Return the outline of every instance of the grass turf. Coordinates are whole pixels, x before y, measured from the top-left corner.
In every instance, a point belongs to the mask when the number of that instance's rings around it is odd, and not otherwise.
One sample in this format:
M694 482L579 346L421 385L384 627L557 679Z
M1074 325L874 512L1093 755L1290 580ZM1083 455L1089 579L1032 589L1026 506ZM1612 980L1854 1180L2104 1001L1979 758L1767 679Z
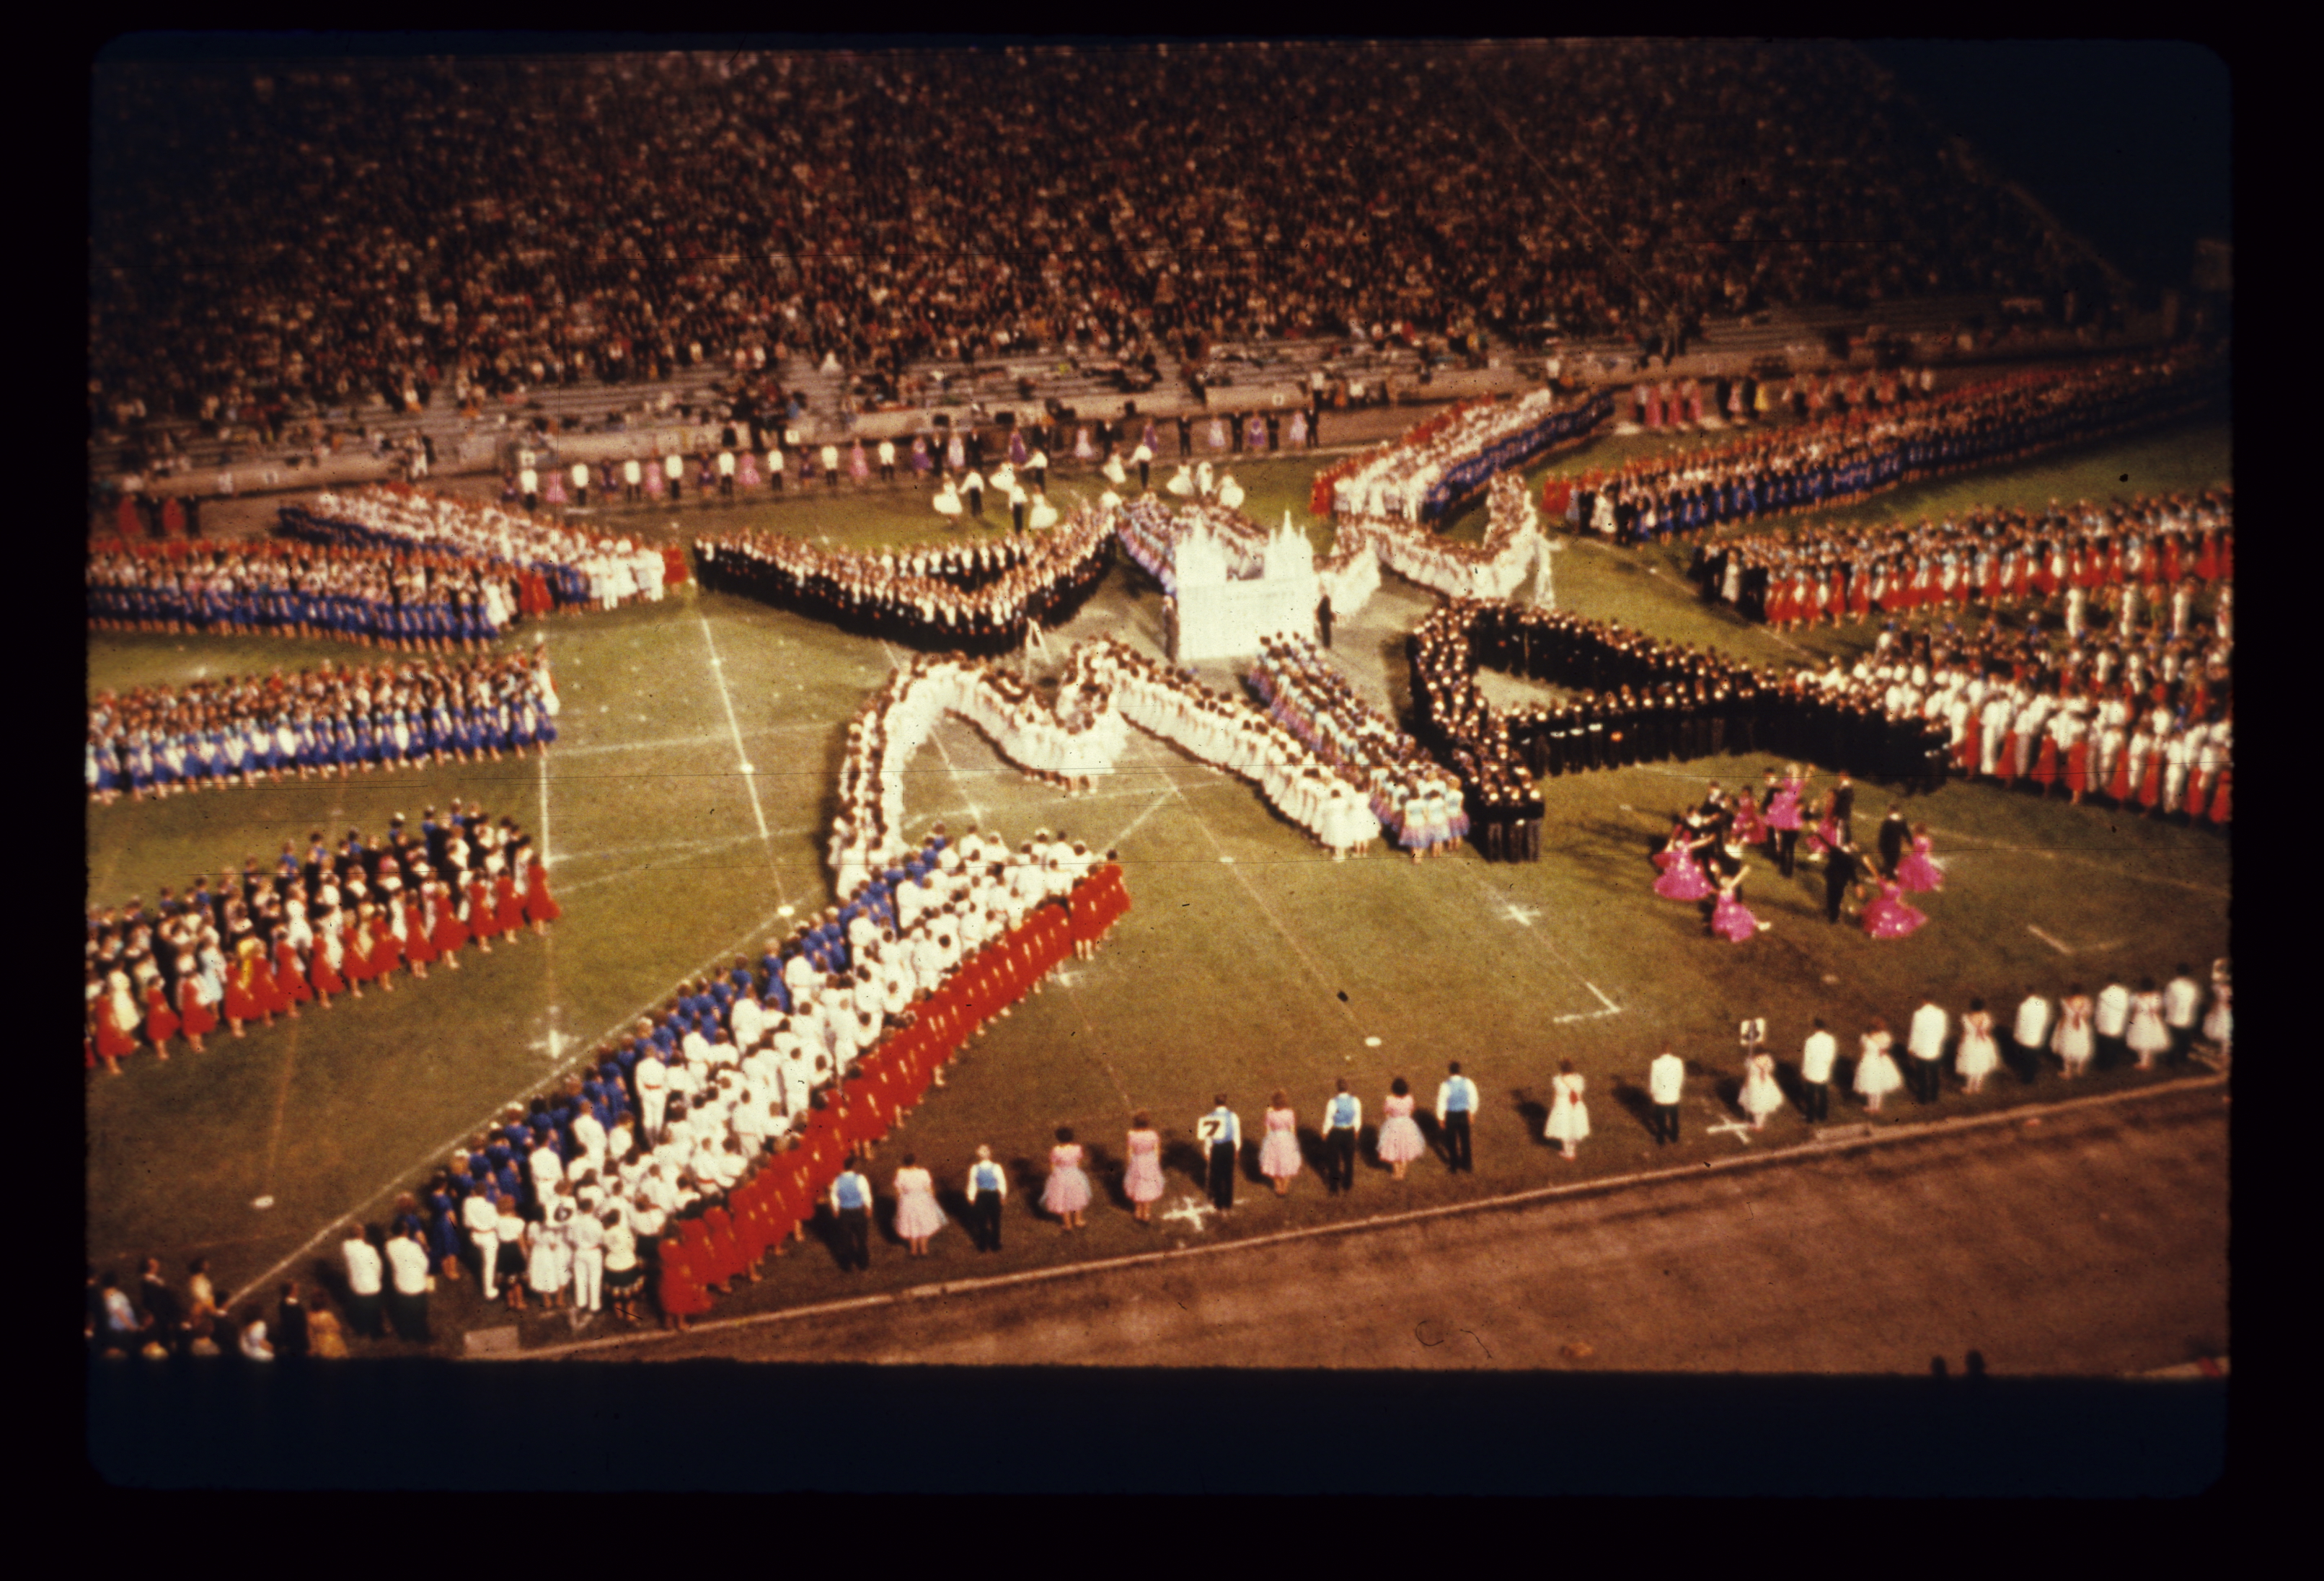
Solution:
M1103 1208L1074 1237L1026 1217L1052 1129L1070 1123L1092 1147L1102 1193L1130 1112L1148 1106L1166 1133L1170 1202L1196 1191L1191 1124L1215 1089L1228 1090L1251 1133L1277 1086L1312 1121L1336 1075L1349 1076L1372 1118L1394 1074L1431 1096L1446 1059L1461 1058L1485 1092L1472 1179L1425 1160L1401 1185L1369 1167L1344 1204L1303 1177L1286 1203L1251 1199L1231 1234L1460 1199L1799 1139L1805 1128L1787 1108L1757 1142L1716 1133L1740 1077L1734 1023L1761 1014L1785 1059L1816 1014L1847 1035L1876 1013L1897 1023L1924 991L1957 1012L1978 993L2003 1017L2018 992L2206 962L2227 945L2227 843L2217 836L1958 784L1906 806L1932 825L1950 876L1914 938L1879 945L1821 920L1820 876L1754 871L1746 897L1774 929L1739 947L1705 938L1697 912L1651 895L1648 844L1709 778L1757 781L1762 760L1730 757L1553 780L1542 863L1492 866L1468 851L1420 865L1382 855L1334 865L1246 787L1142 735L1097 798L1075 802L1027 782L966 725L949 720L908 777L911 827L976 817L1021 840L1040 825L1121 850L1135 908L1102 950L992 1029L881 1153L879 1178L908 1149L954 1184L981 1141L1019 1172L1008 1252L981 1258L948 1232L924 1265L891 1253L852 1282L813 1244L721 1313L1221 1234L1177 1221L1150 1231ZM287 1268L306 1276L327 1249L309 1244L350 1212L374 1216L504 1102L541 1086L688 974L731 958L830 898L819 855L846 719L892 665L881 646L779 611L687 589L659 606L546 622L565 707L549 759L273 786L89 810L90 894L111 901L304 838L461 798L545 834L566 918L551 933L275 1028L88 1080L88 1247L99 1263L208 1254L224 1289ZM1847 513L1879 521L1966 503L2197 486L2227 477L2227 428L2209 423L1886 496ZM1560 604L1770 662L1798 657L1781 638L1702 606L1680 576L1682 552L1575 547L1556 559ZM761 524L863 546L944 537L918 496L904 492L617 516L644 534ZM88 643L92 686L367 656L344 645L105 634ZM1379 703L1405 706L1402 638L1434 599L1391 578L1362 615L1341 622L1334 656ZM1656 1150L1637 1112L1646 1061L1667 1037L1692 1063L1684 1142ZM1104 629L1154 650L1159 594L1125 565L1052 647ZM1595 1134L1572 1165L1537 1141L1548 1076L1568 1057L1591 1078ZM1260 519L1303 522L1309 459L1235 467ZM1977 1099L1948 1092L1941 1113L2011 1105L2044 1093L2004 1073ZM449 1285L437 1301L443 1346L477 1311L473 1290ZM1608 439L1536 470L1578 471L1640 441ZM1815 652L1863 647L1869 627L1795 636ZM1870 787L1859 806L1876 822L1886 798ZM2118 1071L2086 1086L2149 1079Z

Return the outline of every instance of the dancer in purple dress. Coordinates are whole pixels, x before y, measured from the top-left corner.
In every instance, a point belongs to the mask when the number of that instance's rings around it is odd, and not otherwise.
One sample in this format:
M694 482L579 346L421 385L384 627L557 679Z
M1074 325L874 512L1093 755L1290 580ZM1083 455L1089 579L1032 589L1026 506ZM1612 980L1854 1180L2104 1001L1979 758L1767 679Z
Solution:
M1895 879L1880 881L1878 896L1868 905L1863 918L1868 937L1877 939L1898 938L1909 936L1927 921L1926 914L1913 907L1902 899L1901 886Z

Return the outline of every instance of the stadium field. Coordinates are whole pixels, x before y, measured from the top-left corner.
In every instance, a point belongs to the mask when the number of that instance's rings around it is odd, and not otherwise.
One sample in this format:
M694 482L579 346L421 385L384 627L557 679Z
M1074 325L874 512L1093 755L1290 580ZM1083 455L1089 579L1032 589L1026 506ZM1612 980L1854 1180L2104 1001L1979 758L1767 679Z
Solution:
M908 777L909 830L979 821L1020 841L1043 827L1120 853L1135 907L1106 946L993 1027L881 1151L871 1173L881 1183L908 1150L955 1187L980 1142L1016 1170L1007 1251L982 1258L946 1231L924 1265L889 1247L852 1281L810 1241L720 1313L1019 1267L1626 1172L1656 1156L1643 1118L1645 1065L1666 1038L1691 1061L1684 1140L1658 1162L1800 1141L1806 1130L1788 1107L1756 1140L1706 1129L1734 1117L1739 1019L1765 1015L1779 1060L1791 1061L1813 1014L1849 1038L1876 1013L1899 1024L1924 992L1955 1012L1982 994L2000 1017L2024 990L2153 975L2227 953L2229 844L2222 836L1961 784L1905 804L1931 826L1949 878L1918 935L1879 945L1821 916L1821 876L1756 871L1748 897L1773 929L1738 947L1704 938L1697 912L1652 895L1649 846L1709 779L1757 783L1763 759L1732 756L1553 779L1539 864L1490 865L1471 850L1423 864L1384 854L1336 864L1244 785L1141 735L1095 797L1074 799L1028 782L966 724L948 720ZM223 1291L318 1273L328 1232L353 1214L374 1219L501 1108L549 1083L693 973L732 963L833 899L821 853L846 723L899 657L880 643L689 584L662 604L541 622L564 706L549 757L91 807L87 834L91 901L107 904L299 842L463 800L518 820L544 842L565 919L551 931L300 1020L88 1079L88 1247L99 1267L209 1255ZM1375 1117L1390 1077L1405 1074L1426 1099L1454 1057L1483 1088L1473 1178L1424 1160L1400 1185L1370 1167L1343 1203L1305 1175L1283 1204L1250 1178L1232 1230L1191 1216L1145 1230L1105 1202L1073 1237L1030 1216L1052 1129L1075 1126L1106 1197L1130 1113L1148 1107L1166 1135L1167 1208L1196 1192L1192 1122L1223 1088L1255 1141L1270 1091L1284 1088L1307 1122L1343 1074ZM2199 487L2229 479L2228 428L2220 419L1891 494L1840 514L1875 521L1963 506ZM1559 605L1769 664L1863 648L1870 627L1784 635L1745 625L1696 600L1679 549L1623 553L1577 542L1554 557ZM642 534L763 526L861 545L938 537L922 495L897 494L613 514ZM88 684L113 687L371 656L341 645L92 633ZM1391 578L1362 614L1340 622L1333 655L1380 705L1405 707L1404 638L1434 597ZM1158 652L1159 591L1121 559L1095 598L1030 661L1038 672L1080 637L1108 632ZM1538 1139L1551 1075L1563 1058L1590 1077L1594 1134L1571 1164ZM1313 459L1236 466L1253 517L1303 523ZM1943 1113L2017 1105L2062 1088L2054 1073L2030 1088L2005 1071L1980 1098L1947 1091ZM1582 472L1670 440L1603 438L1536 471ZM439 1349L486 1315L465 1284L438 1291ZM1890 798L1868 784L1858 805L1868 835ZM526 1319L528 1338L567 1337L563 1316ZM1098 485L1084 477L1052 490L1061 505ZM2113 1071L2087 1087L2158 1079ZM1910 1123L1909 1099L1875 1123Z

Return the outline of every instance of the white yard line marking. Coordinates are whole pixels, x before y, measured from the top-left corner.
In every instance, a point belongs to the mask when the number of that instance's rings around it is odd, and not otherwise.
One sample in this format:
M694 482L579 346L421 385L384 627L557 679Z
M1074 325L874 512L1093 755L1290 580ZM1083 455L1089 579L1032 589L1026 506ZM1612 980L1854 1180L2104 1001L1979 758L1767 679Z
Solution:
M755 836L744 834L709 839L653 843L631 846L602 848L595 851L566 855L561 860L567 864L617 856L640 855L669 852L713 849L752 840ZM779 837L813 831L803 829L779 829L773 832Z
M1183 1221L1190 1223L1196 1231L1207 1229L1204 1216L1216 1211L1213 1206L1194 1196L1181 1196L1178 1207L1165 1213L1162 1216L1165 1222Z
M1528 929L1532 927L1535 920L1542 914L1540 909L1524 907L1511 902L1503 908L1506 919Z
M1605 1013L1620 1013L1620 1008L1592 983L1585 979L1583 984L1605 1008Z
M274 1281L323 1243L342 1223L360 1217L364 1211L393 1191L403 1180L442 1159L493 1122L512 1104L540 1089L539 1083L494 1107L493 1111L436 1146L396 1173L391 1180L344 1213L335 1216L322 1230L281 1262L236 1290L224 1305L229 1308L253 1291L271 1288ZM735 941L709 956L682 977L691 979L750 943L779 920L776 913L770 913ZM593 1047L613 1035L663 1002L666 994L658 993L582 1045Z
M1620 1008L1617 1007L1591 1012L1578 1012L1553 1018L1553 1024L1569 1024L1602 1019L1622 1013Z
M766 821L757 785L755 767L749 760L742 731L723 672L723 661L717 652L713 630L706 615L696 614L710 652L710 661L738 759L738 770L748 790L759 835L768 860L768 868L779 899L787 900L772 846L773 837Z
M2034 925L2028 923L2026 930L2031 934L2061 954L2070 957L2078 952L2052 935Z
M1743 1142L1748 1143L1751 1139L1750 1133L1753 1128L1746 1123L1736 1120L1729 1120L1724 1123L1705 1127L1707 1132L1713 1134L1723 1133L1733 1133Z

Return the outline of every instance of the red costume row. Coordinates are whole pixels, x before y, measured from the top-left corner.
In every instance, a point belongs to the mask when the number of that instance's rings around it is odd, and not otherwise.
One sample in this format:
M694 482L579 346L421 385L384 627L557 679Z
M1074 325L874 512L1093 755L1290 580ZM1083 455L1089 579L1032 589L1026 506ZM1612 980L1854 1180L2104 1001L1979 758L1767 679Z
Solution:
M1097 868L1068 894L1064 904L1040 904L1020 924L966 959L841 1081L827 1088L788 1151L767 1154L752 1175L727 1194L726 1203L674 1226L660 1241L658 1293L665 1317L683 1318L706 1313L733 1279L747 1274L788 1236L802 1238L824 1196L851 1159L882 1141L937 1081L938 1074L972 1036L1034 991L1052 969L1098 943L1131 905L1120 866L1109 864Z

